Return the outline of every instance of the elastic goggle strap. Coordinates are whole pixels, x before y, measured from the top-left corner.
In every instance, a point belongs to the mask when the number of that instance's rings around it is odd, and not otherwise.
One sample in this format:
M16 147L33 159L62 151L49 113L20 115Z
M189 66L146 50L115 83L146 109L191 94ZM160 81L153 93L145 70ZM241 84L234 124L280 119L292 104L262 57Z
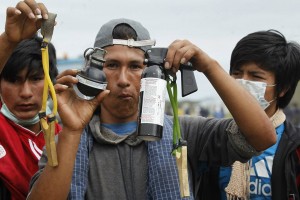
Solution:
M156 42L155 40L144 40L136 41L132 39L125 40L119 39L113 39L113 44L116 45L123 45L131 47L137 47L150 46L154 46Z

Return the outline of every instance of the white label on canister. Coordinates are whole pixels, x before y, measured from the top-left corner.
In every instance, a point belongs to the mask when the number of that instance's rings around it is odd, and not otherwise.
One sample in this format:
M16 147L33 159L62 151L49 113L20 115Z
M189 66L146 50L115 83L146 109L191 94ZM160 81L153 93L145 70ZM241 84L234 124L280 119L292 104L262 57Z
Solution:
M141 123L146 123L155 124L163 126L164 116L165 106L165 102L166 84L167 84L166 80L161 79L157 78L143 78L141 81L141 87L143 90L142 112L141 115Z

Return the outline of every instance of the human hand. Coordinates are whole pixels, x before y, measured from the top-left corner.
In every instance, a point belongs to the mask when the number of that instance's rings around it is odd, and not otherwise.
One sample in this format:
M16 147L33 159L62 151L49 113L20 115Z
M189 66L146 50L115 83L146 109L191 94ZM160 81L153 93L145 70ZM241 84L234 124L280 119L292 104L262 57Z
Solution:
M48 13L47 9L43 3L38 3L34 0L24 0L26 1L21 1L14 7L8 7L6 14L5 34L8 41L12 43L17 43L25 39L32 37L40 28L42 23L42 19L48 19Z
M188 61L192 63L194 68L200 72L201 72L205 73L211 64L212 63L216 61L211 58L204 52L198 47L189 41L187 40L175 40L168 48L167 57L166 55L165 62L165 67L166 69L170 69L175 73L177 72L180 66L180 64L186 64Z
M64 71L58 75L55 86L54 85L57 96L58 104L58 109L59 115L62 121L63 126L74 132L79 131L81 132L83 128L87 125L91 118L96 108L99 107L103 99L109 94L110 90L104 90L92 100L85 100L78 97L73 88L73 85L78 83L78 79L74 77L78 71L69 69Z

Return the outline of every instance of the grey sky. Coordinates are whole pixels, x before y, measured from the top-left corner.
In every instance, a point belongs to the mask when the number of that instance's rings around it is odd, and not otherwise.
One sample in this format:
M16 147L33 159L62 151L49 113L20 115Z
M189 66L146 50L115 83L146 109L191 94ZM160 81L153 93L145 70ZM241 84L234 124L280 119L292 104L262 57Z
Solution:
M292 40L300 42L300 0L294 0L210 0L125 0L127 1L115 0L103 1L97 0L46 0L42 2L48 7L49 12L57 13L57 25L55 28L52 42L56 47L58 57L62 57L65 52L72 58L81 56L86 48L93 46L94 39L101 25L111 19L123 17L134 19L140 21L144 26L148 28L152 38L157 39L156 47L167 47L170 43L176 39L187 39L193 42L212 57L216 59L226 71L228 71L230 56L232 50L237 41L249 33L260 30L276 29L282 32L288 40ZM185 99L198 100L218 96L203 74L197 73L196 77L199 89L197 93L190 95ZM4 24L6 7L16 5L17 0L1 0L0 7L0 31L4 31Z

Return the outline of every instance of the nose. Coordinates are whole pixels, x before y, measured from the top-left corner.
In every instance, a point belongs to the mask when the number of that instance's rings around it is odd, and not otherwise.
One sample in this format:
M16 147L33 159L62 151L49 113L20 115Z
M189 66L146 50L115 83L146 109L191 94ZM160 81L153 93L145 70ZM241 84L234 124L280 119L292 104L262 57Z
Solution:
M22 98L26 98L26 99L31 97L33 94L33 92L31 84L27 79L25 82L24 80L24 82L20 88L20 95Z
M123 67L120 71L120 72L117 84L119 85L117 86L124 87L128 87L130 85L130 81L129 74L126 67Z

